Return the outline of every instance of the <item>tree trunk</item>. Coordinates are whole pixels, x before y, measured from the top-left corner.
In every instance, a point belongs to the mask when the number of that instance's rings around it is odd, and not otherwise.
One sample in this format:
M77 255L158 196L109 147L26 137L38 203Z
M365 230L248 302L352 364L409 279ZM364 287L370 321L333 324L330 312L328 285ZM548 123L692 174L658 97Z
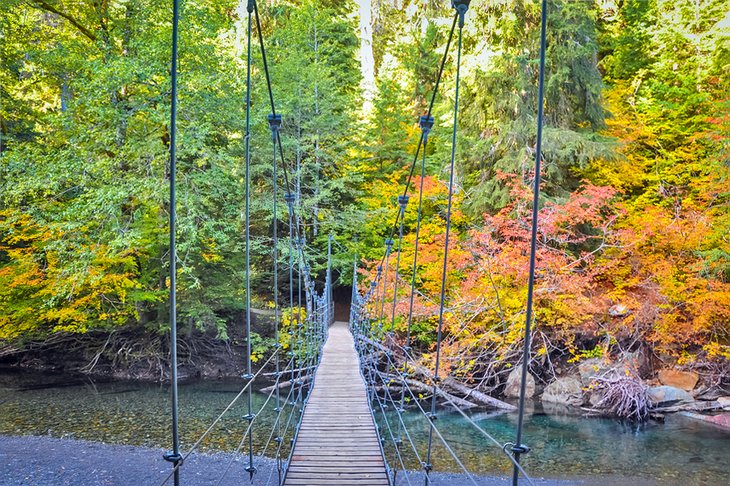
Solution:
M362 113L364 118L369 117L372 112L373 106L373 102L376 93L375 70L375 65L373 51L371 0L358 0L359 10L360 51L361 74L362 78L360 84L363 96Z

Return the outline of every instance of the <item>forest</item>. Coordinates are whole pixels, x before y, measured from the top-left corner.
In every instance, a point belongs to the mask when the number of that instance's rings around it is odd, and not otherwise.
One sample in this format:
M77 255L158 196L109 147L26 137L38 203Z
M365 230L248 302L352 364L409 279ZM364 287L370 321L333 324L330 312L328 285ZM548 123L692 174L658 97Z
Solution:
M705 387L727 386L730 378L730 10L727 0L549 0L542 183L531 373L543 384L588 360L619 364L628 355L641 357L635 378L652 379L659 368L696 372ZM168 191L171 15L166 3L147 0L0 0L0 359L11 362L40 349L80 350L87 362L109 361L120 368L140 358L164 363L168 347ZM448 1L424 0L269 0L260 4L273 86L283 118L282 143L294 182L314 276L323 280L328 235L333 235L336 295L349 296L354 261L358 262L363 293L381 256L419 138L418 116L426 113L453 15ZM540 3L536 0L474 0L464 30L458 138L445 322L444 373L488 394L502 389L523 341L536 128ZM245 295L243 184L246 55L243 0L186 0L181 14L178 163L178 317L187 339L213 346L240 341ZM433 112L435 124L429 138L413 324L414 343L424 367L431 366L438 312L454 94L454 55L449 55ZM272 198L268 95L259 52L254 50L252 92L252 300L256 309L270 309L272 287L288 296L288 280L272 281ZM407 206L399 275L410 283L415 239L416 204ZM393 321L397 335L404 336L410 288L401 284ZM260 325L255 336L258 355L266 354L274 344L270 328ZM276 223L281 235L289 234L286 206L282 197ZM280 266L287 268L289 245L285 237L279 241ZM413 199L422 180L417 173L410 187Z

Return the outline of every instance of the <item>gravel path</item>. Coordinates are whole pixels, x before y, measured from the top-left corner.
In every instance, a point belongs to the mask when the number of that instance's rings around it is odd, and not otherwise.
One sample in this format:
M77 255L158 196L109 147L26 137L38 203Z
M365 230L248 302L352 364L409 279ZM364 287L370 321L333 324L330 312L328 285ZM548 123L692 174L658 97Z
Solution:
M158 485L169 475L171 465L162 459L162 450L144 447L115 445L78 440L30 436L0 436L0 486L79 486L104 485L135 486ZM220 475L233 458L234 462L222 485L248 485L247 457L228 453L200 454L192 454L181 469L181 483L186 486L216 485ZM276 486L277 478L274 460L267 458L257 458L255 464L258 469L253 484L257 486ZM430 477L434 486L466 486L472 483L465 475L433 472ZM593 480L579 481L535 480L536 485L545 486L637 484L618 482L608 479L604 482ZM512 483L505 478L477 477L475 482L480 486L506 486ZM410 484L421 485L423 481L423 472L409 472L408 477ZM398 484L409 484L401 471ZM521 480L520 484L529 484Z
M0 436L0 486L30 485L68 486L107 485L132 486L159 485L171 471L171 465L162 459L163 450L134 446L114 445L78 440L25 436L20 437ZM239 485L248 483L248 474L245 469L244 457L228 453L204 454L191 454L181 470L181 483L185 485L216 485L220 475L232 459L236 460L221 485ZM270 485L276 485L277 479L274 460L265 458L256 460L258 471L256 484L264 485L271 474Z

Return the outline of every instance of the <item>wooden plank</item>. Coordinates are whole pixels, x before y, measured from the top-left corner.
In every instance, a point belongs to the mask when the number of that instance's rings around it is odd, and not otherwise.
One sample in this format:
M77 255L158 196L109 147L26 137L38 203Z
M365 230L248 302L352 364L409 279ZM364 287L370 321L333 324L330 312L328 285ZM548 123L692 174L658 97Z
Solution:
M378 436L376 432L369 406L365 384L360 374L359 364L352 337L345 322L336 322L330 327L328 339L325 344L321 362L315 374L314 387L307 402L290 464L284 484L290 486L323 486L332 485L385 486L389 484Z

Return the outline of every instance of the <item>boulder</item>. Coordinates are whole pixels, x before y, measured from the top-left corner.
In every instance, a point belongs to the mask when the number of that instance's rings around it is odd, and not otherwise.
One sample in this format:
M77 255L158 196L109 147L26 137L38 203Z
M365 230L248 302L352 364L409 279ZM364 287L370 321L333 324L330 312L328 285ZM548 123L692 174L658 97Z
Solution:
M504 396L512 398L519 398L520 394L521 375L522 371L522 365L518 365L509 373L504 390ZM528 371L526 385L526 398L530 398L534 396L535 390L535 379Z
M593 379L604 374L610 369L610 365L607 365L602 358L591 358L581 362L578 366L578 372L580 376L580 380L583 386L589 386Z
M693 403L694 399L688 392L682 389L665 385L660 386L650 387L647 392L649 400L656 406L668 406Z
M583 404L583 393L581 381L575 377L564 377L556 380L549 384L545 389L541 398L543 402L555 403L564 405L579 406Z
M730 410L730 396L727 396L723 397L719 397L717 400L718 404L724 409L722 410Z
M590 386L595 379L600 377L609 378L619 376L640 376L641 371L644 367L644 360L640 351L629 353L624 353L615 363L608 363L604 358L592 358L582 361L578 366L578 373L583 386Z
M628 315L630 311L629 310L625 305L621 304L617 304L612 306L608 309L608 314L613 317L622 317Z
M686 391L690 391L694 389L699 379L699 375L693 372L689 372L670 369L661 369L658 374L658 378L661 384L664 385L682 389Z

